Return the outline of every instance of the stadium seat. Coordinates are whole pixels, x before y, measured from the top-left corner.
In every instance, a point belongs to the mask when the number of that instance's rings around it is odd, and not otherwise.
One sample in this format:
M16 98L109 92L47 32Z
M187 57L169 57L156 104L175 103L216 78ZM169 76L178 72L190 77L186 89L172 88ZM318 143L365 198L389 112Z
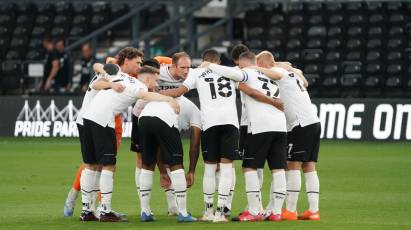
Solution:
M28 51L25 58L28 60L42 60L44 58L44 54L43 49L33 49Z
M288 41L286 47L288 49L296 49L301 48L302 45L300 40L296 39L292 39Z
M248 33L248 39L250 39L257 38L257 39L262 36L265 36L263 35L264 31L263 27L252 27L254 28L250 28L247 33ZM273 36L271 36L275 38L277 36L275 35Z
M367 53L366 60L367 62L372 61L377 61L381 59L381 51L379 50L371 50Z
M91 13L91 6L89 4L85 3L77 3L73 5L73 11L75 15L90 15Z
M401 86L401 77L399 76L390 76L386 78L385 83L384 91L384 95L388 97L400 97L404 94L403 93Z
M343 15L339 14L332 14L328 19L328 23L331 25L338 24L336 25L340 25L344 22L344 18Z
M270 22L271 26L283 25L285 21L285 19L283 15L277 14L272 16L271 15Z
M376 97L381 96L382 92L382 88L381 90L382 84L381 77L377 75L373 75L375 76L367 76L364 80L362 89L364 97Z
M283 42L284 44L283 40L277 39L274 39L266 41L266 46L269 50L276 49L282 49L283 47Z
M343 74L341 77L341 82L340 82L342 87L341 96L344 97L359 97L360 95L362 76L361 74Z
M7 92L15 90L19 88L21 83L21 67L22 69L20 62L14 61L3 61L1 67L2 67L1 82L2 92Z
M45 35L47 31L46 27L41 26L37 26L33 28L31 35L34 38L41 38Z
M321 96L326 97L339 97L340 93L339 82L337 77L335 76L328 76L330 77L326 77L322 82L321 92Z

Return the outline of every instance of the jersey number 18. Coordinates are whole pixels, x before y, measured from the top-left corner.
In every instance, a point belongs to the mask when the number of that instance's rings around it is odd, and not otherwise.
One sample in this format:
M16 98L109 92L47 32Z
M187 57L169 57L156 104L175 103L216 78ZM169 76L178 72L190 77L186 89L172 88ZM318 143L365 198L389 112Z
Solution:
M216 89L214 81L214 78L204 78L204 79L209 85L212 99L216 99L217 97L217 93L222 97L230 97L232 94L232 90L231 86L230 81L228 78L224 77L221 77L217 79L217 91Z

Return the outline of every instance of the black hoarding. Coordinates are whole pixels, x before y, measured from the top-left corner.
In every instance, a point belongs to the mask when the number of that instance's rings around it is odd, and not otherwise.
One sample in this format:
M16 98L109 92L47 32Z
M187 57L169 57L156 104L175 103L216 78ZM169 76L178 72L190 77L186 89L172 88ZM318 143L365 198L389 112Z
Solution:
M313 101L313 106L315 106L322 124L322 139L371 140L411 140L411 100L407 99L318 99ZM0 98L0 107L1 111L0 122L0 136L41 137L74 137L78 136L75 120L78 112L81 106L82 97L32 97L4 96ZM123 137L129 137L131 132L131 114L132 108L129 106L128 110L123 112L124 123L123 128ZM193 100L198 104L197 98Z

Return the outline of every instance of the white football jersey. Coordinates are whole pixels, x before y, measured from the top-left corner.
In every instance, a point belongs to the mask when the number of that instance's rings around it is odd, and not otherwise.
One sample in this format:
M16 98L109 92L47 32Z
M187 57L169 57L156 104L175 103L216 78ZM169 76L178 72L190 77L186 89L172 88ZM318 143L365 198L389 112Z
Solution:
M284 112L286 116L287 124L287 130L290 131L296 126L299 125L303 127L311 124L320 122L314 107L311 102L309 95L301 79L295 74L291 72L287 72L289 73L279 81L279 85L281 93L281 98L284 103ZM271 69L276 71L282 68L274 67Z
M171 127L175 127L180 131L184 130L188 130L192 126L198 126L201 130L201 117L200 112L196 106L191 101L184 97L176 98L180 106L180 113L176 114L168 102L164 102L154 101L148 102L140 114L139 118L144 117L156 117L160 119L166 123Z
M111 89L106 90L102 90L96 95L94 97L89 104L82 118L93 121L98 124L104 127L108 126L114 128L114 117L121 112L137 101L137 93L140 91L148 91L147 86L137 79L130 76L124 73L118 73L115 78L113 78L112 82L118 82L126 86L123 92L119 93Z
M159 88L160 90L164 90L178 88L183 83L184 79L175 79L171 74L169 71L169 66L165 65L160 67L160 78L158 82Z
M201 122L203 130L207 130L209 128L214 126L231 124L238 128L238 120L236 102L236 83L229 79L216 73L209 69L201 68L190 70L187 79L182 84L190 90L196 88L198 91L201 109Z
M258 101L252 98L245 94L245 103L249 125L248 126L248 132L255 134L266 132L286 132L286 119L284 113L271 105L264 103ZM276 98L280 98L280 91L277 82L271 79L262 73L254 69L244 68L243 71L247 72L248 78L246 84L270 97Z
M83 125L83 115L86 108L90 102L94 97L100 90L96 90L92 88L92 86L96 80L97 80L102 77L101 76L100 74L96 74L92 79L89 84L87 91L84 96L81 107L77 115L76 122L78 124ZM113 78L109 76L110 78L107 80L111 81Z

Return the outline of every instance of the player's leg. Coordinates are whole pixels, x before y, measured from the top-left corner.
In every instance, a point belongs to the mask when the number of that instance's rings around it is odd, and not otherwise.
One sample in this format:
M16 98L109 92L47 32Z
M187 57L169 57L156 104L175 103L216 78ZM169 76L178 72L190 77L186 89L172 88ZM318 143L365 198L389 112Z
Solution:
M174 216L178 215L178 210L177 206L175 193L174 190L173 185L171 182L170 186L165 188L164 190L166 197L168 210L167 208L167 214L170 216ZM171 172L169 167L167 165L166 171L169 178L171 178Z
M260 185L258 177L257 168L261 168L265 161L267 153L269 149L270 145L267 145L267 140L264 134L255 134L253 135L249 134L246 139L245 148L242 165L245 179L245 187L247 198L247 209L238 216L233 218L234 221L257 221L261 220L260 207L261 200L261 196Z
M246 138L248 133L248 129L247 126L240 126L239 133L239 138L238 142L239 144L238 151L239 159L237 160L242 160L243 154L244 156ZM233 163L233 171L232 176L233 174L232 181L232 185L230 189L230 193L228 199L227 206L224 211L226 217L228 217L231 215L232 203L233 200L236 183L236 173L235 166Z
M71 189L70 189L66 199L63 212L65 217L71 216L73 215L75 204L78 194L81 188L80 187L80 179L83 169L84 171L85 165L83 164L82 163L78 169L77 169L74 181L73 182Z
M309 210L304 211L303 215L299 217L299 219L310 220L320 220L319 203L319 180L316 169L316 163L318 159L319 148L320 144L320 136L321 130L320 123L317 123L304 127L305 133L311 133L311 141L308 145L307 154L307 158L304 162L302 166L305 178L306 187L306 191L309 204Z
M84 119L84 126L82 127L78 125L79 130L82 134L82 146L81 148L82 152L82 156L85 167L80 178L80 185L82 197L82 211L80 215L80 221L94 221L98 220L93 212L92 203L92 193L95 183L95 177L97 166L97 159L96 152L94 146L94 141L92 137L92 133L90 125L88 121Z
M117 153L115 129L108 127L103 127L95 123L93 125L93 138L97 155L98 164L103 166L102 167L100 178L100 183L101 201L99 207L100 211L100 222L114 222L127 221L126 219L117 215L112 211L111 204L113 189L114 174L116 167L116 157Z
M136 190L138 194L138 197L140 197L140 192L139 194L140 187L139 189L140 185L139 179L141 171L142 165L141 154L141 150L138 126L138 117L133 114L132 117L132 123L131 138L130 151L135 152L136 154L136 161L135 176L135 180Z
M224 210L227 206L229 193L232 187L233 177L233 160L237 159L238 151L238 141L239 133L238 128L232 125L223 125L219 126L215 126L218 128L216 135L218 146L218 152L220 156L220 180L218 186L218 193L217 208L213 222L216 222L227 221L227 220L224 214Z
M93 207L95 207L94 203L95 203L97 199L98 203L98 206L95 212L97 217L101 216L100 215L101 209L101 200L100 181L101 176L102 166L100 165L95 176L96 177L95 182L95 187L93 193L92 192L93 197L92 201L93 203ZM120 147L123 129L123 120L121 115L117 115L115 118L115 130L116 146L117 152ZM121 217L125 217L126 215L127 214L117 212L113 210L112 211L116 216Z
M301 168L302 162L305 156L305 152L304 136L300 135L304 133L300 126L295 126L287 135L287 169L286 173L287 187L286 206L282 213L282 219L287 220L297 220L297 204L299 195L301 188Z
M141 117L139 121L139 137L141 137L141 143L143 147L141 156L142 158L142 168L140 174L139 180L140 194L140 204L141 208L140 217L141 221L146 222L154 221L154 216L152 213L150 206L151 194L153 182L154 166L155 168L157 150L158 148L158 142L155 133L157 130L157 125L153 117Z
M281 211L286 195L286 178L285 174L286 162L286 132L273 132L272 140L271 142L270 153L267 158L268 164L270 169L272 173L272 194L271 194L273 202L268 220L273 221L281 221Z
M214 194L216 190L216 174L218 157L217 148L217 144L215 132L216 128L215 127L211 127L202 132L201 140L202 156L203 154L204 164L203 187L204 209L203 216L199 219L202 221L212 221L214 218Z
M197 219L193 217L188 213L187 208L187 183L183 167L183 148L179 132L177 128L173 127L169 127L166 123L159 119L158 118L160 132L157 133L159 144L162 146L161 157L164 163L170 166L170 177L172 186L175 194L178 211L179 213L177 219L180 222L190 222L197 221Z

